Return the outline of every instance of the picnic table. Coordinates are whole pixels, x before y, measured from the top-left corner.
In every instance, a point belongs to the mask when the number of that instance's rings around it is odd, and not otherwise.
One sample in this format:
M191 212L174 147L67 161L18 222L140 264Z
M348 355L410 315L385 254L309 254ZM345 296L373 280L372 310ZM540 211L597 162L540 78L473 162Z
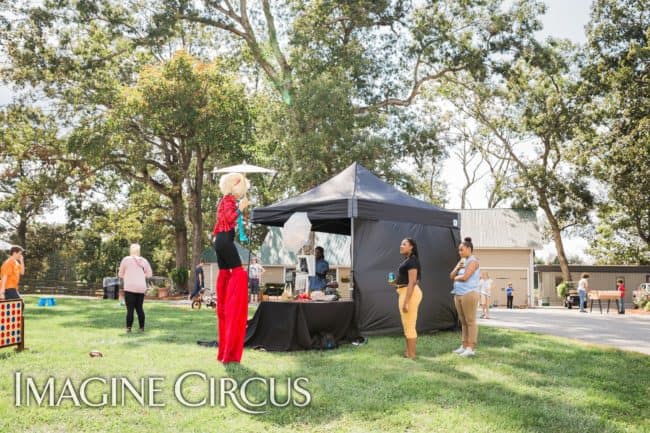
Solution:
M602 315L602 306L601 302L607 299L607 313L609 313L610 304L611 300L615 300L617 307L617 311L620 311L620 305L619 307L620 297L620 293L616 290L596 290L588 292L588 298L590 301L590 313L592 310L594 301L597 300L600 308L600 312Z

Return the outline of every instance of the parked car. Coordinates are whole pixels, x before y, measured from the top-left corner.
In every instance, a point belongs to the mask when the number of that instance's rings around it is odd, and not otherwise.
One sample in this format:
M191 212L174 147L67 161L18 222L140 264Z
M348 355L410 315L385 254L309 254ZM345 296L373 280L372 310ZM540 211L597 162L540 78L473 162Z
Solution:
M639 307L643 304L650 300L650 283L641 283L638 288L633 291L633 300L635 307Z

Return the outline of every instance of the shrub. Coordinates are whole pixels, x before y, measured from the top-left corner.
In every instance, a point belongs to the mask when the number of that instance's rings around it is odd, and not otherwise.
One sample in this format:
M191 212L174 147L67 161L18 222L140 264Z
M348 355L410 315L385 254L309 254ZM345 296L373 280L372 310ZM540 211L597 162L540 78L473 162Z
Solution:
M170 272L169 276L173 283L177 286L181 286L186 284L188 280L189 276L189 272L187 268L180 267L182 268L175 268Z

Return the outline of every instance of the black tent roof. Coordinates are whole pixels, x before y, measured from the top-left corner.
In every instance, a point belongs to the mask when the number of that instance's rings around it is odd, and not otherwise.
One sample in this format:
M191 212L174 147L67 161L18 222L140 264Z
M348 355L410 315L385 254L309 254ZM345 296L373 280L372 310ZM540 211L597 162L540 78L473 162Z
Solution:
M458 214L438 208L424 201L414 198L386 183L358 163L354 163L345 170L324 183L295 197L287 199L266 207L253 209L251 218L252 222L273 226L282 226L294 212L307 212L312 225L312 230L317 231L344 234L350 234L350 218L356 218L405 222L445 227L458 227Z

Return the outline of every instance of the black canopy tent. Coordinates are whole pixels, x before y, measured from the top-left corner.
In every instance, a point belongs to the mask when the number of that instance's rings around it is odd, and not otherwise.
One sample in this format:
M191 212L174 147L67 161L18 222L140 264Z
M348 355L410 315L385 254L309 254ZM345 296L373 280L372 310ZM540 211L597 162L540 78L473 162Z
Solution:
M294 212L307 212L313 231L317 231L350 235L352 248L351 258L357 326L361 332L368 335L398 333L402 330L395 289L387 284L388 272L397 272L397 268L403 259L399 254L399 244L404 237L413 237L418 245L422 270L421 284L423 299L419 309L418 328L420 332L450 328L456 325L457 317L451 294L451 282L447 276L457 261L456 249L460 239L458 214L441 209L423 201L416 199L384 182L356 162L342 172L324 183L295 197L287 199L266 207L253 209L251 216L252 222L272 226L282 226Z

